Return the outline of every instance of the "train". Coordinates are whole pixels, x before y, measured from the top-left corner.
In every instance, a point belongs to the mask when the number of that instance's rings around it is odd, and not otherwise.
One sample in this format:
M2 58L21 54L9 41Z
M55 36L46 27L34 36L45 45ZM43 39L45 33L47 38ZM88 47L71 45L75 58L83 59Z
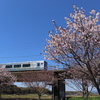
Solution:
M42 60L43 61L32 61L20 62L16 62L10 63L2 64L2 67L7 69L7 70L12 72L19 71L26 71L39 70L47 70L47 66L48 66L47 62Z

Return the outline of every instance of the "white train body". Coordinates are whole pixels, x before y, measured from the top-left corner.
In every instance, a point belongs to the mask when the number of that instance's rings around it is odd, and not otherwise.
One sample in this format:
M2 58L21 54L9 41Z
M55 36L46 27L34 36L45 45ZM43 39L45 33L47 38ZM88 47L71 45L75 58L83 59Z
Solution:
M7 69L9 71L25 71L38 70L47 70L47 62L45 61L28 61L26 62L21 62L11 63L3 64L3 66L2 67Z

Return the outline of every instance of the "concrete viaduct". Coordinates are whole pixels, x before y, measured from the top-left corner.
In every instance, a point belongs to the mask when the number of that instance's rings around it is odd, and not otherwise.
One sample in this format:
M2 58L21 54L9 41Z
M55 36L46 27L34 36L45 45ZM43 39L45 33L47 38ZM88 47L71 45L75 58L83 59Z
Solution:
M67 70L54 70L52 71L28 71L14 72L10 72L13 74L16 76L17 76L17 80L18 82L22 82L23 80L22 81L23 75L26 75L32 73L36 73L45 75L49 75L46 73L53 73L53 77L52 78L56 79L56 80L53 85L51 84L49 85L52 85L53 99L54 100L65 100L65 79L68 78L69 78L69 76L65 77L58 76L61 74L65 72L67 72ZM38 81L44 81L42 79ZM49 81L48 79L47 81Z

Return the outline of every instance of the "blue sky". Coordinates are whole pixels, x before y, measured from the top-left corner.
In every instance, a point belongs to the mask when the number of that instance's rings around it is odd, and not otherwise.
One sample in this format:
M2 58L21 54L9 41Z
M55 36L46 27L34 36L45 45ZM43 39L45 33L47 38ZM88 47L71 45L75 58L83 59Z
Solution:
M41 55L40 54L44 48L47 42L46 43L46 38L47 40L49 35L48 31L50 31L55 28L54 27L52 21L53 20L54 20L58 23L57 24L65 27L66 25L64 18L65 17L69 17L69 14L73 12L73 7L72 7L74 4L79 7L83 7L85 10L87 15L89 14L88 12L93 9L95 9L98 11L100 11L100 1L98 0L0 0L0 35L1 33L0 42L0 63L18 62L29 61L44 60L44 57ZM48 63L54 65L49 60Z
M0 63L19 62L25 61L44 60L44 57L41 55L40 54L42 51L46 43L46 38L47 40L49 35L48 31L50 31L55 28L54 27L52 22L53 18L57 23L57 24L65 27L66 24L64 18L65 16L69 17L69 14L73 12L73 4L77 5L79 7L83 7L86 11L87 15L91 9L95 9L98 11L100 11L100 5L99 7L100 1L98 0L0 0L0 32L1 36L0 41Z

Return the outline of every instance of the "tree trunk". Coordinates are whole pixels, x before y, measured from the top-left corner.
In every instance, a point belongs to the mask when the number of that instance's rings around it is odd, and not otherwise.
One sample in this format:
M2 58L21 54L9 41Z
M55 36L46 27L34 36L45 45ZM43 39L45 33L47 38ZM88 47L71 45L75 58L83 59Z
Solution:
M96 81L96 78L95 78L90 65L89 62L85 65L87 65L87 68L92 78L91 80L94 85L95 86L97 90L99 95L100 95L100 89L99 85Z
M0 89L0 99L1 97L2 91Z
M97 85L95 86L97 90L99 95L100 95L100 90L99 85L95 84Z
M38 100L41 100L41 95L39 93L38 98Z
M1 92L0 94L0 99L1 97Z
M89 91L88 90L88 85L86 81L84 84L83 80L84 81L82 78L82 84L83 92L82 90L83 94L83 97L85 97L85 100L88 100Z

